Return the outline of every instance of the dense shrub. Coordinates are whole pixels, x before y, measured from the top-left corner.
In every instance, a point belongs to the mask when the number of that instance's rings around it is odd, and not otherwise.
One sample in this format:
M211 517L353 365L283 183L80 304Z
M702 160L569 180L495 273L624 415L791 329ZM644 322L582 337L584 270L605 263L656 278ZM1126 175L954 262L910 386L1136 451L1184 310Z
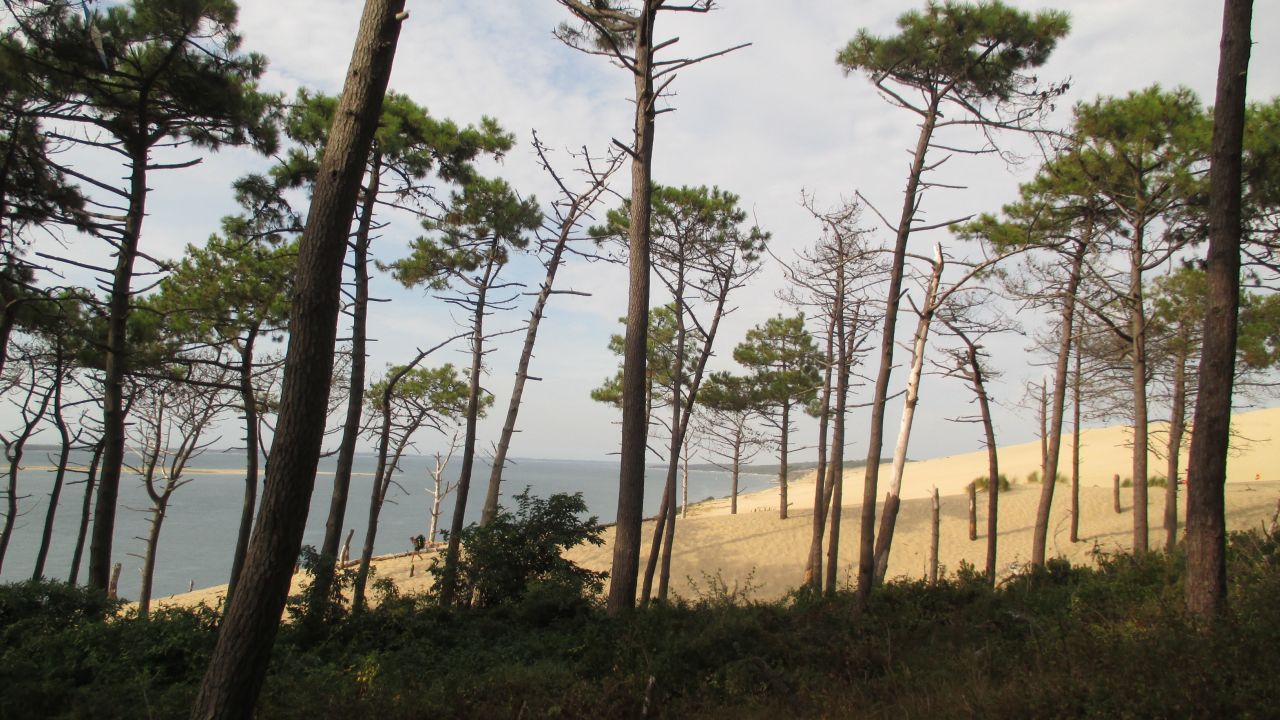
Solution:
M792 717L1274 717L1280 700L1273 669L1280 666L1280 618L1273 607L1280 590L1280 539L1256 532L1232 535L1229 553L1229 612L1213 625L1201 626L1184 615L1181 554L1098 555L1096 567L1074 567L1059 559L991 587L977 571L967 570L936 584L897 581L877 590L863 607L850 592L828 597L802 591L779 603L751 602L716 577L704 579L701 594L610 618L599 609L542 594L530 583L521 597L474 608L442 608L429 598L388 594L363 614L341 617L317 640L286 624L279 636L259 707L260 718L638 718L645 707L653 717L767 718ZM0 652L0 718L185 718L212 645L217 615L213 610L155 611L149 619L104 613L98 599L59 587L15 586L0 589L5 644Z
M581 494L554 494L545 499L532 496L528 488L517 496L515 514L499 506L496 516L485 526L473 524L462 531L460 538L461 554L458 565L459 597L470 600L472 606L485 607L522 600L532 592L538 602L574 603L600 592L607 574L587 570L564 558L565 551L583 543L603 545L602 529L595 517L584 518L587 508ZM429 569L438 581L444 569L438 559Z

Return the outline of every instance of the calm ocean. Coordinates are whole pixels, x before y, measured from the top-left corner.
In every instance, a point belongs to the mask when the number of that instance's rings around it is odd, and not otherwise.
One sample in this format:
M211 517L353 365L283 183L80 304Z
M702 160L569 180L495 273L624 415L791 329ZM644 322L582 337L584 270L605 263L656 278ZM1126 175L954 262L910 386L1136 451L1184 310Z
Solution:
M227 582L243 499L243 478L233 473L243 467L242 452L209 452L192 462L195 467L223 472L191 473L192 482L175 491L161 534L154 581L154 598L185 592L193 581L196 589ZM538 497L560 492L582 492L591 513L610 523L617 509L617 460L580 461L517 459L504 472L503 501L527 487ZM406 457L380 516L376 555L411 550L409 538L429 530L431 457ZM46 451L29 450L23 460L28 469L19 474L19 518L0 573L0 582L14 582L31 576L54 473L35 468L52 464ZM150 501L137 475L122 476L112 560L124 564L118 589L122 597L133 599L139 594L144 539L148 530ZM65 580L70 567L83 497L83 483L63 487L45 576ZM359 454L356 462L344 527L355 530L351 555L358 556L365 531L375 458L372 454ZM303 543L318 546L322 540L332 486L333 458L321 459ZM690 470L690 502L728 495L731 486L728 472ZM479 458L473 473L467 522L478 519L491 467ZM646 473L645 515L656 512L666 469L651 466ZM742 492L769 486L772 477L744 474L740 479ZM448 496L443 504L441 527L446 529L452 516L453 496ZM456 479L458 464L456 457L445 476ZM87 546L81 569L81 583L87 570ZM80 455L72 461L86 464L89 458Z

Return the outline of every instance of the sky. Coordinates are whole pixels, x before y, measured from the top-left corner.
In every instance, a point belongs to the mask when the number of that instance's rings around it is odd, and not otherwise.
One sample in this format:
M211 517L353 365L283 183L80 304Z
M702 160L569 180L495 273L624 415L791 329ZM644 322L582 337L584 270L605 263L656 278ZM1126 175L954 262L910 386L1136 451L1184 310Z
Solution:
M917 129L913 116L889 105L863 76L842 74L834 55L860 28L889 35L899 14L923 3L825 0L723 0L711 14L667 13L658 20L658 37L680 37L674 53L695 56L747 42L752 46L679 72L656 129L653 180L668 185L715 185L738 195L754 222L772 233L771 253L787 259L817 241L821 228L800 205L802 191L829 207L858 192L887 214L896 214ZM535 129L566 174L575 166L567 151L584 147L597 155L630 133L632 78L604 59L580 54L558 43L551 30L569 14L554 0L514 0L410 2L389 86L426 106L431 113L466 125L490 115L517 137L517 146L500 162L482 167L545 203L555 198L554 186L536 162L529 139ZM1070 12L1073 30L1038 74L1044 80L1071 82L1050 123L1065 128L1073 103L1149 87L1186 85L1210 105L1216 73L1222 4L1203 0L1062 0L1055 2L1009 2L1025 10L1052 8ZM543 379L527 386L512 456L602 460L617 451L618 411L590 400L587 392L616 371L617 359L605 347L626 307L625 267L577 262L563 268L556 286L591 295L554 297L540 333L531 374ZM339 93L362 7L352 0L243 0L239 14L245 49L265 54L270 62L263 89L291 95L301 87ZM227 150L206 158L199 167L154 178L142 247L158 257L174 257L218 228L219 217L234 212L230 181L268 162L244 150ZM389 300L370 309L371 369L375 374L458 332L459 317L427 292L401 288L387 274L375 273L373 295ZM1010 139L1029 159L1013 166L993 157L955 159L939 178L964 189L932 191L922 206L930 222L998 210L1037 169L1031 145ZM959 381L934 375L924 380L909 456L923 458L980 450L980 428L951 420L972 412L970 391ZM996 405L996 433L1001 445L1034 439L1033 412L1020 406L1024 381L1045 375L1026 338L1012 334L990 342L994 367L1005 374L990 390ZM779 268L770 262L749 289L737 295L717 341L711 369L736 370L730 352L748 328L778 313L794 313L775 295L783 285ZM1249 98L1260 101L1280 94L1280 6L1255 3ZM488 358L485 385L497 399L480 428L480 448L497 441L523 333L500 337ZM394 217L373 251L384 262L402 257L418 229L411 220ZM851 414L847 458L866 455L866 410ZM973 253L944 231L912 238L913 252L940 242L958 257ZM492 328L519 328L527 310L493 316ZM893 236L868 212L863 220L876 242L888 243ZM433 362L467 363L462 344L433 356ZM535 283L541 271L526 260L510 276ZM885 434L895 432L902 401L891 399ZM802 420L798 445L812 444L815 424ZM906 354L899 351L894 391L904 383ZM628 194L629 173L618 173L613 190ZM1044 320L1027 314L1019 320L1031 331ZM869 397L870 385L854 389L853 404ZM439 440L424 436L419 449L429 453ZM903 338L916 323L902 315ZM664 301L655 282L653 305Z

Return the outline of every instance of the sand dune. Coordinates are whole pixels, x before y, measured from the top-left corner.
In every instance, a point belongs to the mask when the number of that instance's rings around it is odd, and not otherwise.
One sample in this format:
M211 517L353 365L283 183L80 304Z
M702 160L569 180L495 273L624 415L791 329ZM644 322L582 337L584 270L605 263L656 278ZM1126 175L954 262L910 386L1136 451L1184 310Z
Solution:
M671 589L688 598L707 586L707 577L717 577L730 587L752 588L752 598L767 600L782 597L800 582L812 532L814 478L812 471L790 483L789 520L778 520L778 491L771 489L739 496L739 514L729 515L727 498L691 505L688 517L677 522ZM986 452L977 452L906 464L904 474L903 499L889 565L889 577L924 577L931 529L929 496L936 485L941 495L940 563L952 571L963 561L982 567L985 562L986 494L978 493L978 540L969 541L966 484L987 470ZM1130 430L1116 427L1081 432L1080 542L1069 541L1069 485L1056 485L1048 552L1080 563L1089 562L1095 548L1106 551L1131 549L1133 540L1132 489L1122 489L1122 512L1113 511L1112 475L1128 478L1131 465ZM1280 407L1235 415L1226 497L1229 526L1236 530L1271 523L1280 507ZM1042 487L1023 482L1041 464L1038 442L999 449L1000 470L1016 482L1011 490L1001 494L997 566L1003 575L1019 568L1030 557L1033 523ZM376 563L378 577L391 577L408 593L426 587L423 569L429 560L426 555L385 557ZM846 585L855 570L860 504L844 503L837 577ZM1150 543L1153 550L1163 547L1164 488L1152 488L1149 499ZM604 546L574 549L569 556L589 568L608 570L612 555L612 529ZM226 587L215 587L160 600L160 604L214 602ZM863 470L845 472L844 499L862 499ZM1149 461L1150 475L1163 475L1167 462L1154 450ZM1062 472L1069 473L1070 436L1064 437ZM645 553L654 528L651 521L644 526ZM881 470L881 487L886 486L889 467ZM1152 444L1163 444L1156 425ZM1185 518L1185 504L1179 499L1180 518Z

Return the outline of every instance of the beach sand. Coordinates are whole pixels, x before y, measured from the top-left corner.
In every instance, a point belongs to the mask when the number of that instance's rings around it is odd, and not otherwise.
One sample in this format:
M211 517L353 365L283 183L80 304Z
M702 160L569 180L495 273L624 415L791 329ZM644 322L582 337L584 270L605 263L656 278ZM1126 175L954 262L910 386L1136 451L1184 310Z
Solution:
M766 601L781 598L801 582L812 535L814 474L810 471L789 482L789 519L779 520L777 487L739 496L737 515L730 515L727 497L690 505L688 516L677 520L671 573L671 591L686 598L706 591L713 579L728 588L749 591L749 598ZM963 562L985 566L987 493L977 492L978 539L969 541L966 484L987 471L987 455L982 451L906 464L901 509L897 522L888 571L889 577L924 578L930 543L930 496L935 486L941 495L939 560L946 571L952 572ZM1129 428L1112 427L1081 432L1080 542L1070 542L1070 485L1056 485L1047 551L1050 557L1064 557L1075 563L1090 563L1095 549L1108 552L1129 550L1133 540L1133 489L1121 488L1121 513L1114 512L1112 491L1113 475L1129 478L1132 459ZM1229 529L1269 527L1277 512L1280 495L1280 407L1237 414L1233 420L1234 439L1228 465L1226 500ZM1000 470L1015 484L1000 496L997 567L1001 576L1019 570L1030 558L1034 520L1042 486L1026 483L1026 476L1040 467L1040 447L1036 442L999 449ZM864 469L845 470L838 579L841 586L848 586L856 570ZM375 560L376 578L391 577L406 594L427 588L430 553L389 556ZM1149 489L1149 536L1151 549L1164 548L1165 488ZM575 548L567 556L593 570L608 570L611 564L613 531L609 528L604 546ZM157 600L158 605L216 603L226 589L222 585ZM1157 449L1149 458L1149 476L1164 475L1167 464ZM1069 476L1071 436L1064 436L1060 473ZM880 468L881 505L891 474L889 463ZM655 523L645 522L642 557L647 555ZM1185 486L1179 486L1180 529L1185 520ZM1152 428L1152 445L1164 445L1163 425ZM294 593L301 578L294 576Z

